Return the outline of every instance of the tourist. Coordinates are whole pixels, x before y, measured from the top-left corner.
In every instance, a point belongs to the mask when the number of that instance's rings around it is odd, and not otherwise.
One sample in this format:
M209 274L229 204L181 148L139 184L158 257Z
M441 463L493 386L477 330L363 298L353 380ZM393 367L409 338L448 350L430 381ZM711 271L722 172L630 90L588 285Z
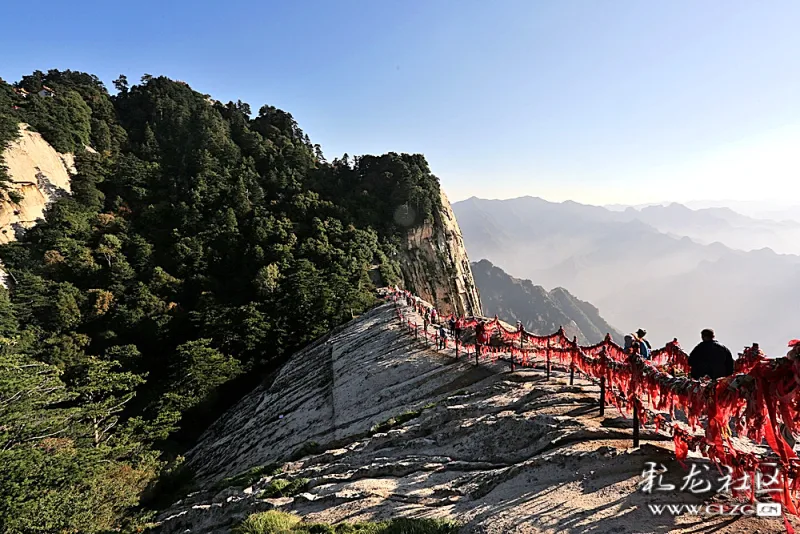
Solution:
M730 350L715 339L715 332L711 329L705 329L701 331L702 341L691 352L688 360L690 368L691 378L698 379L707 376L713 379L721 378L732 375L734 371L734 361Z
M461 333L463 329L464 325L464 321L463 317L460 317L456 320L454 328L454 339L455 339L457 343L460 339Z
M650 351L651 347L648 341L644 339L647 333L645 329L639 328L635 333L626 335L624 341L624 350L627 352L631 350L635 345L638 346L639 353L643 360L650 360Z
M447 333L444 324L440 324L438 328L438 349L446 349L446 343Z

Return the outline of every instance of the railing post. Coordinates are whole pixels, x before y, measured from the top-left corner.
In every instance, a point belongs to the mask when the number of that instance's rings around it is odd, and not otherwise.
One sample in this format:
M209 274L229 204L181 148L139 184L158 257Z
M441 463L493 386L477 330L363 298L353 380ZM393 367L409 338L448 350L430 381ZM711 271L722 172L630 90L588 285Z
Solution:
M604 416L605 408L605 402L606 376L605 370L606 358L605 347L600 351L601 366L600 389L600 416Z
M418 339L418 324L417 326L416 321L414 321L414 325L415 339Z
M547 342L546 357L546 376L547 380L550 380L551 370L551 361L550 350L551 342L549 338L548 338Z
M574 336L573 341L573 349L571 353L570 374L570 379L569 384L574 385L575 362L575 358L577 353L578 347L577 342L577 338L578 337Z
M633 397L633 447L638 447L640 439L638 406L639 402L638 398L635 394Z

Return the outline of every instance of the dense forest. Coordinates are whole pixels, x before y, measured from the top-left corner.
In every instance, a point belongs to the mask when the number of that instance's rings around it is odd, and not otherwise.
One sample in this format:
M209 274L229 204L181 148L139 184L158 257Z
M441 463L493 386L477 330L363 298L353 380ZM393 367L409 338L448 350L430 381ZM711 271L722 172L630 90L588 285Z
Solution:
M18 123L27 123L59 151L75 153L77 170L71 192L49 206L46 218L17 241L0 247L0 259L9 275L9 291L0 291L0 514L4 532L100 532L140 530L177 485L191 480L179 456L215 417L298 348L374 304L374 282L368 274L376 264L385 283L397 282L401 273L394 255L408 226L432 218L440 189L423 156L391 153L380 156L342 157L329 162L289 114L266 104L254 115L243 101L222 104L178 81L146 75L134 86L120 75L112 96L97 77L74 71L35 72L12 85L0 80L0 142L4 145L18 136ZM399 206L412 206L416 221L400 221L392 215ZM55 96L37 95L45 85Z

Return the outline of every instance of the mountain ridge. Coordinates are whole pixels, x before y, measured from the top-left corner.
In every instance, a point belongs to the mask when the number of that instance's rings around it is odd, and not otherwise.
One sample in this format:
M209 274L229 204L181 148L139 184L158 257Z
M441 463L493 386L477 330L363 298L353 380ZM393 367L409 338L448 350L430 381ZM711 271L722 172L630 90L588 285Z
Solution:
M579 344L589 344L600 343L608 333L616 343L622 343L624 334L610 325L601 317L598 309L590 303L579 300L564 288L558 287L549 291L527 279L520 279L512 277L486 259L472 263L472 271L481 292L484 310L487 315L496 315L501 319L511 324L521 321L528 332L540 335L548 335L563 326L568 337L577 336Z
M724 243L703 244L686 235L673 237L638 219L594 206L587 207L577 203L564 204L521 198L506 201L474 200L468 204L454 203L453 208L459 219L468 251L475 257L486 258L513 276L535 280L545 288L567 287L603 310L603 316L612 324L646 328L654 343L662 344L676 337L689 347L698 339L701 328L714 327L721 340L737 352L758 338L768 354L783 354L786 341L796 337L796 328L788 315L776 310L791 309L795 300L800 297L800 255L780 254L767 247L746 251L733 249ZM484 230L487 221L506 232L500 240ZM769 313L754 313L753 301Z
M0 80L0 194L5 210L38 198L38 212L23 218L31 226L0 247L0 257L11 289L0 289L0 380L4 401L0 416L0 463L5 467L0 482L0 523L10 532L106 532L142 526L169 495L172 477L188 475L181 456L211 424L266 376L274 375L295 353L374 306L376 287L398 284L414 289L442 309L465 314L480 313L480 301L457 223L439 183L422 154L391 153L326 159L289 113L267 104L254 113L244 101L222 103L166 77L145 75L134 85L120 75L113 96L95 75L54 70L33 72L12 84ZM74 154L74 171L65 172L62 154ZM17 181L38 186L20 192ZM38 175L60 180L58 189ZM23 150L34 141L40 149Z

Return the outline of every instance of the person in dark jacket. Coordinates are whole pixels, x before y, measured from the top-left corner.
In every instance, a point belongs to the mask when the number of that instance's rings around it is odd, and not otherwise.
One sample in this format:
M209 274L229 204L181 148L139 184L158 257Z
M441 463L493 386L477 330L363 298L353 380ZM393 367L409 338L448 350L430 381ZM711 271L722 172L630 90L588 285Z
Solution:
M437 342L437 348L441 350L446 348L446 343L447 333L444 324L440 324L437 329L437 335L438 333Z
M710 329L704 329L701 333L702 342L695 347L691 352L689 356L689 363L692 379L699 379L705 376L716 379L732 375L734 371L734 361L731 353L729 349L716 341L714 331Z

